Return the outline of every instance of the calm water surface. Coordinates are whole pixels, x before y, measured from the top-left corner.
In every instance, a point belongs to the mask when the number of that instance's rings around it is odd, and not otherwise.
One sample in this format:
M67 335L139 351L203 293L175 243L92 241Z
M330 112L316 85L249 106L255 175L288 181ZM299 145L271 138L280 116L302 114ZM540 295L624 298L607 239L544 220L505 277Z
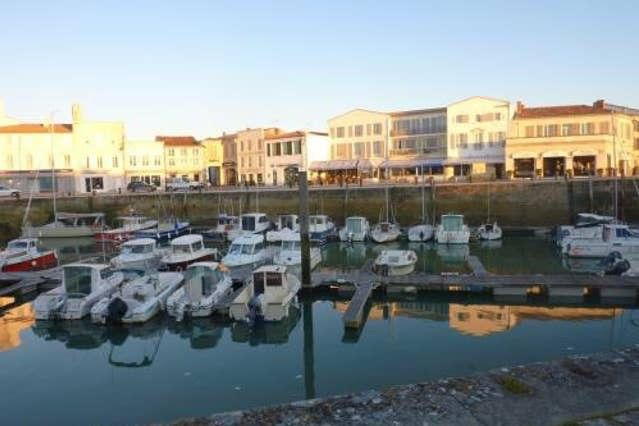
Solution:
M243 325L208 318L179 324L162 316L144 326L107 328L84 321L51 323L34 321L30 303L8 298L0 299L0 380L3 384L3 424L111 424L152 422L257 406L470 373L492 368L603 350L639 343L639 311L625 308L538 306L502 306L487 299L467 298L454 300L437 294L400 300L377 300L372 304L368 319L360 333L345 334L340 317L348 302L338 300L303 299L289 321L250 329ZM516 238L492 246L470 245L470 254L477 254L491 272L536 272L571 273L557 257L548 240ZM464 270L464 249L448 250L426 245L414 247L420 256L420 268L427 271ZM350 269L360 266L379 249L369 246L348 247L332 243L324 252L326 268ZM65 247L65 260L102 252L91 243L77 249Z

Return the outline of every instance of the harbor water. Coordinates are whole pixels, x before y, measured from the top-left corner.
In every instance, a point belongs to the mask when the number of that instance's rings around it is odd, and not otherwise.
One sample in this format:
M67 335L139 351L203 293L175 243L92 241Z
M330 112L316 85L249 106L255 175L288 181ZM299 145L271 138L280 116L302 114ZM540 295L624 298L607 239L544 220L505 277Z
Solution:
M623 347L639 343L639 313L634 306L572 306L550 305L543 301L529 305L504 305L482 295L445 295L432 293L392 298L374 296L366 322L358 332L345 332L341 319L349 300L332 295L302 297L288 320L275 324L261 324L253 328L218 318L205 318L178 323L162 315L141 326L113 327L93 325L89 321L35 322L29 300L0 298L0 379L3 384L3 424L132 424L154 422L268 405L473 373L497 367L515 365ZM517 237L486 245L474 243L467 247L397 244L395 248L409 247L419 253L418 269L436 273L446 271L466 272L465 255L476 255L491 273L584 273L597 268L597 262L574 265L563 264L548 239ZM323 249L322 269L356 269L375 256L382 247L332 243ZM107 258L113 254L90 241L77 241L71 246L59 241L57 248L65 262L91 256Z

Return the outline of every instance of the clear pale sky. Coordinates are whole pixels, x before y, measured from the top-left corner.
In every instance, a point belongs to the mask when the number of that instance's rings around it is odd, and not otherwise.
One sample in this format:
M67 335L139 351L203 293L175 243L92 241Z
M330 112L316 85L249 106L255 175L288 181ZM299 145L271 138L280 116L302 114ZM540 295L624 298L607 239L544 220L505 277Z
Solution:
M247 127L276 126L293 129L325 130L326 119L355 107L383 110L437 107L475 94L522 101L529 105L561 103L588 103L601 98L613 103L639 107L639 1L625 1L384 1L57 1L3 0L0 7L2 52L0 63L0 96L10 117L36 121L56 109L60 120L69 120L71 102L80 102L88 119L125 121L128 137L151 137L157 134L192 134L202 137Z

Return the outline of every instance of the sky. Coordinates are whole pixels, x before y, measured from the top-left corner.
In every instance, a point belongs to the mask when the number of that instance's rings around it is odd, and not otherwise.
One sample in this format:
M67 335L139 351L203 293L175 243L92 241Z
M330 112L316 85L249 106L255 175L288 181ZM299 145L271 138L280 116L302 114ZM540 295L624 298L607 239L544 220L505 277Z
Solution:
M205 137L250 127L281 127L285 129L325 130L329 118L357 107L385 111L439 107L476 94L536 105L591 103L596 99L639 108L639 35L637 31L638 1L541 0L423 1L268 1L142 1L0 0L2 54L0 58L0 96L8 116L25 121L39 121L56 110L56 121L69 121L72 103L81 103L86 119L125 122L128 138L149 138L159 134Z

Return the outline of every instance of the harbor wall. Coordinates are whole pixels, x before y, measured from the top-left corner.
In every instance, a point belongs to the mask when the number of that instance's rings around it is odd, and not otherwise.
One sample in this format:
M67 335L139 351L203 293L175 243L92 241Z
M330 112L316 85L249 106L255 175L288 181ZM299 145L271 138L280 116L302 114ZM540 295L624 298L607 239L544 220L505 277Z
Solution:
M486 220L490 203L490 220L497 220L503 227L550 227L571 222L576 213L590 211L606 214L612 214L614 182L609 179L587 180L530 181L522 182L507 181L454 184L435 184L424 188L426 209L431 220L444 213L463 213L469 226L477 225ZM297 212L299 199L296 189L253 189L215 192L164 194L102 194L86 197L61 197L57 199L58 211L75 212L99 211L106 213L109 222L132 211L154 217L162 217L173 214L187 219L197 226L211 223L213 217L222 211L237 213L258 210L273 216L282 213ZM403 225L415 224L421 216L422 187L405 185L390 187L310 187L310 212L328 214L340 225L348 215L365 215L372 223L377 221L384 206L386 191L397 219ZM26 198L18 201L6 200L0 201L0 241L18 236L27 203ZM632 180L627 179L618 183L618 192L620 217L630 222L639 221L639 199ZM33 199L28 219L33 224L42 224L52 219L52 200L47 198Z

